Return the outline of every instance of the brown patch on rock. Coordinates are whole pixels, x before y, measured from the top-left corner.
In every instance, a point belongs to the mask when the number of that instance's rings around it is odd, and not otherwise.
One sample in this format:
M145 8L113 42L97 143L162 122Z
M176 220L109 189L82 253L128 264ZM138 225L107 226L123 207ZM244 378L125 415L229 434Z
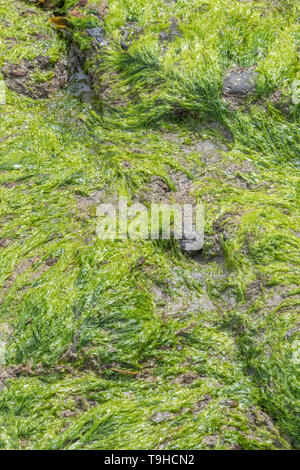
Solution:
M157 423L168 421L175 417L174 413L168 412L170 411L166 411L164 412L158 412L154 414L149 418L152 422Z
M19 263L16 267L12 273L6 280L0 290L0 303L3 302L5 296L9 291L19 276L21 276L33 266L37 264L39 260L38 256L33 256L35 257L25 259L24 261ZM29 281L33 282L38 279L49 269L50 265L45 262L41 262L37 267L31 274ZM30 286L29 283L26 287L24 286L18 290L23 291L28 289Z
M61 58L56 64L52 64L49 57L42 56L38 56L31 61L24 59L22 59L19 65L9 63L4 65L2 68L4 79L8 88L18 93L32 98L39 99L47 98L64 86L67 82L69 77L67 63L65 58ZM48 72L52 76L45 82L36 80L33 75L37 73L44 73L46 77Z
M129 46L132 42L132 41L137 39L141 36L143 32L143 28L140 26L135 22L129 22L120 28L123 43L125 41Z
M176 383L187 385L192 383L199 378L197 374L191 371L190 371L185 374L182 374L175 378L174 381Z
M30 32L30 37L31 35L34 40L45 40L49 41L51 39L50 36L47 35L43 33L39 32L32 32L31 34Z
M73 417L78 415L78 411L74 410L65 410L60 413L61 417L66 418L68 418Z
M41 374L43 370L43 368L42 364L38 364L34 370L32 367L33 365L31 360L29 363L25 365L22 364L13 369L14 376L18 377L21 376L33 376Z
M57 263L57 261L60 259L57 257L53 257L50 255L46 260L46 262L45 260L47 266L52 266Z
M192 413L196 415L202 412L206 407L212 399L213 398L208 395L204 395L204 396L201 400L197 402L193 409Z
M221 404L227 407L234 408L238 407L239 405L240 404L236 401L231 399L226 399L222 401Z
M71 345L67 351L61 356L61 360L65 362L75 362L78 360L78 356L74 347L74 346Z
M171 191L164 179L158 176L153 176L150 181L143 190L136 195L136 199L142 202L170 202Z
M14 46L15 45L19 42L16 38L12 37L6 37L5 40L8 44L9 43L10 46Z
M6 238L0 238L0 248L5 248L10 244L11 240L12 239L8 238L4 237Z
M290 106L292 103L291 97L287 91L280 89L276 89L268 98L268 102L275 108L287 116L289 116L290 112ZM266 106L266 100L264 99L259 99L257 102L259 105L265 108Z
M247 286L245 294L245 298L247 301L251 299L256 299L262 292L263 287L262 280L260 279L255 279L254 281L250 282Z
M26 272L29 269L38 261L38 257L31 257L33 258L28 258L26 259L22 262L17 265L13 272L6 280L3 285L2 290L2 294L7 292L11 287L17 278L19 276Z
M268 288L267 285L268 279L258 279L249 284L245 295L247 302L241 309L245 312L260 296L260 302L259 306L256 310L256 315L259 316L268 312L276 311L278 315L282 314L284 311L293 309L294 311L297 307L296 304L292 306L285 303L287 298L290 296L290 292L294 290L297 286L293 285L279 285ZM295 302L300 300L300 295L295 293L292 297L295 301ZM291 329L291 336L296 330ZM286 336L287 339L289 337L288 333L287 331Z
M172 171L170 174L173 183L175 184L176 190L174 193L174 198L176 202L181 203L193 203L195 199L191 196L191 192L193 188L193 180L189 179L186 174L180 171Z
M76 195L77 208L78 208L81 214L85 214L90 215L91 210L92 210L105 201L105 195L104 191L98 190L96 190L92 192L90 196L86 196Z
M210 448L214 448L215 447L218 440L218 435L208 435L203 438L203 443L204 443L206 447Z
M135 198L136 199L142 202L169 203L193 203L194 199L191 195L191 191L193 187L193 182L184 172L173 170L169 172L169 176L176 189L173 191L162 177L158 176L152 176L151 180L145 186L142 190L138 192Z
M3 324L1 325L0 326L0 391L5 385L6 380L12 377L13 373L11 369L5 367L5 354L6 348L8 341L9 338L12 333L12 329L10 328L8 324Z
M20 12L20 16L25 17L27 17L33 15L37 15L37 11L29 9L25 9L27 10L24 10Z
M296 326L287 331L285 335L285 338L288 339L294 335L295 333L300 332L300 323L297 323Z
M252 409L247 415L252 426L254 426L267 429L271 433L273 444L279 449L284 448L284 443L283 445L282 439L272 419L265 412L261 410L256 408L252 408ZM247 437L251 439L255 439L256 438L251 431ZM288 436L284 436L285 441L290 444Z
M101 4L100 5L94 4L88 4L88 9L93 11L97 13L98 14L100 18L105 18L108 14L109 13L109 9L108 0L103 0Z
M229 450L243 450L242 446L240 444L236 443L230 447Z
M272 433L278 436L278 432L271 418L263 411L255 407L251 407L253 408L247 413L247 417L252 426L261 426L265 427Z
M19 183L15 181L8 181L2 184L7 188L13 188L19 185L21 183Z
M4 368L0 362L0 392L5 386L5 384L7 380L14 377L13 371L12 370L8 368Z
M174 18L171 18L171 22L169 27L159 33L159 38L160 42L171 42L175 40L177 38L182 36L180 29L178 25L178 22L176 17L172 17Z
M89 409L90 408L90 404L84 397L79 395L74 398L77 404L79 409L85 411Z
M226 230L229 229L233 230L239 227L239 217L243 214L240 212L226 212L219 218L215 221L213 223L213 228L215 232L222 233L225 237L226 238Z

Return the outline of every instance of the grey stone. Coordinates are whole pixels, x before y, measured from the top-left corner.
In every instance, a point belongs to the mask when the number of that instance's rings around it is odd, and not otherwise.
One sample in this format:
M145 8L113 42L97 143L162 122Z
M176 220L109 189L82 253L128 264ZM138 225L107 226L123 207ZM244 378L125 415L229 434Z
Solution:
M150 420L156 423L158 423L170 420L171 419L174 417L174 414L170 412L166 411L164 412L158 412L154 414L150 417Z
M223 91L225 94L240 95L245 95L254 91L256 85L255 80L258 74L252 70L239 70L230 72L224 80L223 85Z
M99 27L94 27L96 28L87 28L86 31L89 36L94 37L100 37L105 35L104 29Z
M185 230L183 234L182 239L179 240L179 244L182 251L186 254L191 255L195 255L200 252L203 246L204 241L202 236L196 232L192 230Z
M107 41L105 37L105 32L103 28L99 27L94 27L96 28L87 28L86 31L89 36L94 38L98 43L102 45L106 45L107 43Z

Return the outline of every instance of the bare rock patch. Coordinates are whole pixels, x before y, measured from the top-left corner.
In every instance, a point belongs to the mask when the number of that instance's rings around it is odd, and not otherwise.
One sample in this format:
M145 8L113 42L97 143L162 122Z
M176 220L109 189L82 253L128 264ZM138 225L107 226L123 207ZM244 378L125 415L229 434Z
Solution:
M69 77L67 63L65 58L61 58L56 64L52 64L50 58L46 56L38 56L31 61L23 58L19 64L6 63L2 68L2 71L7 87L17 93L36 99L43 99L47 98L64 86L67 82Z

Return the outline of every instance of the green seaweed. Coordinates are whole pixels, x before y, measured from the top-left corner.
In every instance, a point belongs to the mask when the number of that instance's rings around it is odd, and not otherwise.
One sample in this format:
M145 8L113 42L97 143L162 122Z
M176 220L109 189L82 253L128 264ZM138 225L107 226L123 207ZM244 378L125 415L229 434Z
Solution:
M227 1L182 2L110 0L109 13L102 21L86 6L78 8L81 17L72 15L76 2L67 0L58 12L55 2L46 2L42 10L29 4L33 13L20 15L30 7L22 1L0 5L0 20L11 24L0 31L1 65L46 55L56 62L67 53L67 38L47 20L53 13L45 8L67 15L73 39L81 49L88 50L85 69L94 72L96 91L107 87L102 113L71 95L68 87L45 100L35 100L6 89L6 105L0 105L0 274L1 330L5 328L6 358L0 369L0 449L286 449L299 446L297 412L298 364L294 357L297 340L297 308L299 304L299 225L298 210L299 106L291 100L293 81L299 79L297 4L291 1L243 3ZM202 264L182 255L175 244L149 240L101 241L96 236L96 208L99 201L115 197L116 191L132 200L149 187L153 175L163 179L173 191L172 172L183 172L191 178L191 193L205 204L205 241ZM233 111L222 94L222 82L228 68L256 66L259 73L257 93ZM110 45L103 49L92 46L85 28L103 24ZM274 105L270 94L279 88L285 90L288 101L285 111ZM159 33L168 29L175 17L181 34L162 43ZM120 47L121 27L133 28L127 52ZM198 144L209 141L217 144L207 159ZM28 31L35 30L49 37L35 43ZM215 236L218 240L224 263L216 263ZM16 38L18 43L13 49L6 37Z

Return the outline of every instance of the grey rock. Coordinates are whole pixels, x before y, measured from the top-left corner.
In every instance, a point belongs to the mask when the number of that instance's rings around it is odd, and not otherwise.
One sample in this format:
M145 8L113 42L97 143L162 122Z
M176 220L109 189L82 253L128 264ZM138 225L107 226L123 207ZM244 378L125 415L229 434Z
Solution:
M94 27L96 28L87 28L86 31L89 36L94 38L98 43L102 45L106 45L107 43L107 41L105 37L105 32L103 28L99 27Z
M203 246L204 241L202 236L196 232L192 230L185 230L183 234L182 239L179 240L179 244L181 249L185 254L190 255L195 255L200 252Z
M177 22L176 18L172 18L171 21L170 27L168 29L164 30L159 33L159 37L160 41L168 41L170 42L181 36L181 33L179 28Z
M94 27L96 28L87 28L86 30L87 34L91 37L100 37L105 35L104 29L99 27Z
M166 411L164 412L158 412L152 415L149 419L154 422L157 423L158 423L170 420L171 419L174 417L174 414L170 412Z
M124 50L128 50L128 45L122 40L121 39L120 44L122 49Z
M246 95L254 91L256 86L255 81L258 74L252 70L239 70L230 72L224 80L223 85L223 91L225 94L240 95Z

